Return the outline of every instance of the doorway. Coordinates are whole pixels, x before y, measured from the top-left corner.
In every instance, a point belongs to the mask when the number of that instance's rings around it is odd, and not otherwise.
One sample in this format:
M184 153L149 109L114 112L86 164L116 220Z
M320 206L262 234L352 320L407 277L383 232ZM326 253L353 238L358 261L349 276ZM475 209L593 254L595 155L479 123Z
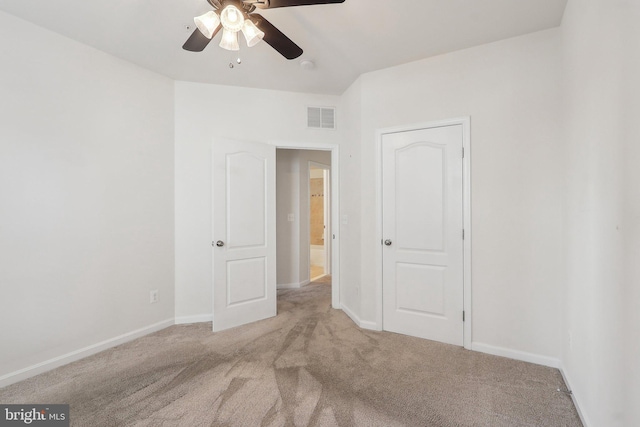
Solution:
M308 167L309 185L308 183L309 207L309 277L312 282L331 274L330 245L331 228L330 219L330 166L316 162L310 161Z
M327 144L310 144L306 146L277 144L276 159L277 261L277 289L301 288L316 280L331 283L332 308L340 308L339 288L340 284L339 265L339 229L331 229L331 224L336 224L339 210L338 166L339 158L339 147ZM313 249L320 248L320 262L314 262L321 265L321 273L312 274L311 261L316 261L318 257L317 252L312 253L311 237L311 214L312 194L323 195L322 210L322 232L319 240L324 245L315 244ZM310 175L314 167L322 170L322 190L312 193Z

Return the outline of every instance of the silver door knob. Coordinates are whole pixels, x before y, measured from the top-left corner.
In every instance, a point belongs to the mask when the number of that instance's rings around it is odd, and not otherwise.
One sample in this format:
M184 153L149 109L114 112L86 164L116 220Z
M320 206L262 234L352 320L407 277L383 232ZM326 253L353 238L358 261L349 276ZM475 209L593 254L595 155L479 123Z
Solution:
M392 241L388 239L384 241L384 243L386 246L390 246L392 245Z
M218 247L222 247L224 246L224 242L220 240L219 239L216 243L217 248Z

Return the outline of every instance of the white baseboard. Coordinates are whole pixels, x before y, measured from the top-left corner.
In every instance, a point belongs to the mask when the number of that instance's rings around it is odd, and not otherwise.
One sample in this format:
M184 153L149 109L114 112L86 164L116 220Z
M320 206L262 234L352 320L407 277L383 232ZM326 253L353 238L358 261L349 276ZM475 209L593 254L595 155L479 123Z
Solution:
M352 310L345 305L341 303L341 308L354 323L361 328L370 330L374 330L378 331L382 329L378 328L375 322L361 320Z
M571 381L569 376L564 367L559 368L561 373L568 390L571 391L571 397L575 407L577 411L581 421L584 427L588 427L593 426L588 420L585 413L581 409L580 400L575 392Z
M26 379L92 355L135 339L174 325L174 317L109 339L80 349L36 364L4 375L0 377L0 388Z
M277 289L297 289L305 286L311 283L311 281L309 280L304 280L306 281L283 284L277 284Z
M358 316L350 309L345 305L341 303L341 308L345 313L356 325L360 326L360 320Z
M196 315L176 317L175 322L176 325L183 324L204 323L213 321L213 314L199 314L201 315Z
M535 354L511 349L504 348L476 342L472 342L471 346L471 350L489 354L508 358L527 362L550 367L560 369L561 363L559 359Z
M381 331L382 329L375 323L377 322L370 321L360 320L360 327L362 327L364 329L372 330L377 331Z

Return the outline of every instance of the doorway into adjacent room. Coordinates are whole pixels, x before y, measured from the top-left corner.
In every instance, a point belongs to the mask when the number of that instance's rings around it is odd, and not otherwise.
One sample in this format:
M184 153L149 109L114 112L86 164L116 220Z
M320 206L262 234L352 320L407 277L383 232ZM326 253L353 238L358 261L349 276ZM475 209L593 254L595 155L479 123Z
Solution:
M337 231L331 228L337 213L337 171L333 165L338 161L337 148L325 149L306 149L278 147L276 151L276 175L277 261L277 289L293 289L305 287L311 283L332 285L332 305L337 308L339 304L337 288L337 279L338 265Z
M331 273L330 256L330 199L330 171L329 166L314 162L309 162L309 255L309 277L312 282L320 279Z

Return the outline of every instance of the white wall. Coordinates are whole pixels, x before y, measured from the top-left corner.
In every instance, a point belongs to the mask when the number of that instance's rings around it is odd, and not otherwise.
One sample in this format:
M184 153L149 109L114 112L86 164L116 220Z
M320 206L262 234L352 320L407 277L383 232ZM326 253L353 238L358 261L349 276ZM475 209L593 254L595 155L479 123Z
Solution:
M277 265L277 282L278 288L289 287L296 287L300 285L300 270L299 255L302 247L300 241L300 215L299 211L300 203L300 164L297 150L276 150L276 199ZM289 213L295 217L293 221L288 220Z
M0 385L17 379L9 374L138 329L173 319L173 84L170 80L0 12L0 170L0 339L2 350L0 354ZM158 288L160 301L152 306L149 302L149 291Z
M428 59L363 75L354 91L361 91L361 169L360 173L361 221L361 319L374 322L378 310L375 273L377 263L375 249L380 243L376 228L375 165L375 129L465 116L471 116L472 244L473 340L476 344L523 352L542 357L540 361L556 363L560 356L561 287L562 283L561 201L562 159L560 144L561 109L560 36L558 28Z
M362 115L362 87L360 77L352 84L342 96L340 102L340 109L343 119L339 122L343 133L343 142L340 153L341 182L340 189L340 207L339 224L333 224L334 229L340 229L341 243L340 302L347 313L360 323L360 287L361 279L360 275L361 257L360 251L361 233L360 221L361 215L361 199L360 195L361 179L361 164L360 155L361 151Z
M331 151L278 149L277 154L277 170L276 174L277 188L277 279L278 287L298 287L309 283L309 220L309 190L308 186L309 176L309 161L331 166ZM294 215L294 222L287 221L290 213Z
M211 145L214 137L222 137L270 143L327 143L338 144L341 140L342 131L313 130L307 129L306 106L334 106L339 102L339 97L180 82L176 82L175 101L175 207L176 223L176 315L179 321L192 321L205 320L212 310L211 253L211 179L210 175ZM341 118L339 110L336 118L339 126Z
M563 236L566 263L563 341L563 362L566 374L588 425L613 427L640 425L640 372L638 366L640 359L640 319L637 314L640 295L640 194L638 187L640 180L640 146L637 139L640 134L640 36L640 4L634 1L612 0L571 0L567 7L562 26L564 61L566 144L564 164L566 169L565 192L565 224Z

